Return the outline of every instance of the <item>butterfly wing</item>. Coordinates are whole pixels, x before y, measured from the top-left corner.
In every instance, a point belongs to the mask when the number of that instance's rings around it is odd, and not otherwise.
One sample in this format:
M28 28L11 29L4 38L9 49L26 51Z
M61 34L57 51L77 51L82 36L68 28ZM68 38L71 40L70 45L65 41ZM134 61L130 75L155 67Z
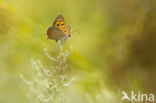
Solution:
M63 16L62 15L58 15L54 21L52 25L52 26L56 26L54 25L59 24L59 21L65 21Z
M70 29L66 23L63 16L61 15L60 15L54 20L56 21L54 21L52 26L57 27L66 35L69 36L70 34Z
M65 22L64 17L61 15L59 15L54 21L51 27L49 27L47 31L48 39L60 40L64 40L68 38L69 36L70 38L70 32L71 26L68 26Z
M64 40L67 39L68 35L67 37L58 27L52 26L50 27L49 27L47 31L48 39L60 40Z

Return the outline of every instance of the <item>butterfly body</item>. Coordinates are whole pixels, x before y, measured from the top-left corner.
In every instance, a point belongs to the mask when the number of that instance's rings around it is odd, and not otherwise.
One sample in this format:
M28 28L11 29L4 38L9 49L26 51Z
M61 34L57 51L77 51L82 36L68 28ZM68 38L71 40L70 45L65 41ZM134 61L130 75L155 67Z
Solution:
M52 25L53 26L51 26L48 28L47 33L48 39L59 40L65 40L69 38L70 36L71 26L70 26L66 24L63 16L61 15L59 15L54 21Z

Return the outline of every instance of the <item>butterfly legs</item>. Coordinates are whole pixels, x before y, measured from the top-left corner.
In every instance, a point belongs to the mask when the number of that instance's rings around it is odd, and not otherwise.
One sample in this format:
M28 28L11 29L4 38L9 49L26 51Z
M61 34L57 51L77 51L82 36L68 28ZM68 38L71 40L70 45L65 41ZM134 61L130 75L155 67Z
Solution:
M56 43L60 43L60 44L64 45L64 43L66 40L67 39L63 39L61 40L56 40Z

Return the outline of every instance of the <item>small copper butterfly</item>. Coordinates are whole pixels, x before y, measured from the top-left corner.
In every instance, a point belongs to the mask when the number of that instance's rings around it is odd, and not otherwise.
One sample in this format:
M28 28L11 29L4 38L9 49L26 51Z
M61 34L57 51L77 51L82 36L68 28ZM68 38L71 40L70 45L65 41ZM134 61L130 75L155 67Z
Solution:
M47 34L48 38L46 39L52 39L57 41L60 40L65 40L69 38L70 37L71 37L70 33L71 34L70 30L71 32L71 26L67 25L65 21L63 16L62 15L58 15L58 18L57 16L52 25L52 26L49 27L47 31Z

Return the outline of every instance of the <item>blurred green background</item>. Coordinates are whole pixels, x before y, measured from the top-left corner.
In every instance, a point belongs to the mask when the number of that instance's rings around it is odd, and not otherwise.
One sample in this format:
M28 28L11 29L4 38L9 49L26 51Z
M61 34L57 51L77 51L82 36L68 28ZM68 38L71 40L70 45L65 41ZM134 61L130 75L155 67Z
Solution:
M0 0L0 103L33 103L25 96L30 93L28 87L20 80L19 74L23 74L30 79L32 75L32 67L30 61L31 58L40 59L44 65L49 65L50 62L44 54L44 48L47 48L51 55L54 56L59 52L55 40L46 40L46 31L53 21L59 14L63 15L67 23L72 26L72 31L79 29L80 33L73 33L71 39L67 40L65 44L65 48L68 49L71 44L73 47L73 53L69 58L68 63L70 66L70 75L76 77L76 79L72 86L68 87L66 92L72 99L72 103L87 103L87 100L84 95L88 93L94 102L98 103L97 98L104 103L121 103L120 98L120 91L124 90L130 92L131 90L138 91L145 93L156 93L156 19L156 0Z

